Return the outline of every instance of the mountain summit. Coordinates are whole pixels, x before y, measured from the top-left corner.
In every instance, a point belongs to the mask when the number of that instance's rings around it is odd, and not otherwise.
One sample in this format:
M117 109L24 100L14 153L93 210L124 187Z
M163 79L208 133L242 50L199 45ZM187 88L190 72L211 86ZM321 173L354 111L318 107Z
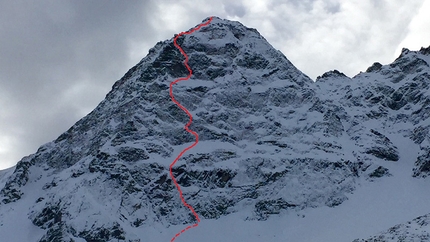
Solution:
M183 236L190 241L285 241L286 236L296 241L310 241L307 236L314 236L322 241L338 241L324 231L296 234L291 222L306 223L306 215L313 219L314 211L361 209L382 203L396 207L395 198L412 203L430 198L426 190L420 190L420 185L428 188L430 169L430 131L429 119L430 47L419 51L404 50L399 58L389 65L375 64L351 79L338 71L326 72L314 82L296 68L281 52L274 49L256 30L235 22L214 17L210 24L191 34L178 37L178 43L188 56L193 75L189 80L174 85L175 98L193 114L193 120L190 129L198 133L200 142L180 159L173 170L186 200L203 219L202 225ZM141 241L169 241L180 225L193 223L195 219L181 201L177 190L169 177L169 165L181 150L195 140L183 127L189 117L170 100L169 84L176 79L188 75L183 56L175 46L172 38L155 45L144 58L113 85L112 89L95 109L55 140L40 147L36 153L23 158L13 170L0 171L0 233L5 241ZM424 206L415 206L406 214L398 212L375 226L339 237L339 241L367 237L396 224L386 224L394 217L402 223L429 212ZM205 223L210 224L235 218L238 228L232 232L225 230L216 236L209 236L209 231L217 231L216 227L205 227ZM378 197L379 186L390 195L369 204L358 203L355 193ZM398 184L404 185L413 198L401 199ZM258 223L258 229L250 232L248 227ZM277 224L261 233L266 224ZM352 226L355 222L352 217L349 222Z

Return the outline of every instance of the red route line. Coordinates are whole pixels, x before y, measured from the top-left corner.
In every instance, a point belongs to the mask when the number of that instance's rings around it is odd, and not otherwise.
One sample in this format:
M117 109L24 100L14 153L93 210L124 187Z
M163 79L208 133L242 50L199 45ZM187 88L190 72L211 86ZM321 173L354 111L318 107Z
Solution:
M171 240L172 242L183 233L193 227L197 227L200 220L197 214L194 210L192 206L187 203L186 202L183 196L182 191L175 178L172 172L172 168L175 164L181 157L184 153L194 147L198 142L198 134L188 128L192 122L192 116L187 109L180 104L174 97L173 92L173 85L181 81L187 80L192 76L192 71L188 64L188 57L181 47L177 43L177 38L185 34L190 34L198 30L203 26L208 25L212 20L212 16L208 21L186 32L182 32L177 35L174 39L174 43L175 47L179 49L179 50L185 58L184 63L189 72L188 76L180 78L170 83L170 96L173 102L180 108L185 112L186 112L189 117L189 122L185 125L184 129L195 136L195 142L190 146L184 149L170 165L170 175L175 185L179 192L180 197L184 206L188 207L195 217L197 221L195 224L188 226L175 235Z

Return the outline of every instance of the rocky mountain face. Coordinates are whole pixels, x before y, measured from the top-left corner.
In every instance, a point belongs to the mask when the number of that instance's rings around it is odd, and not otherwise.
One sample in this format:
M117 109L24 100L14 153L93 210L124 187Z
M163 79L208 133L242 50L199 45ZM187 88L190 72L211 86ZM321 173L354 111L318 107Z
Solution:
M387 164L411 160L413 165L404 172L413 179L425 179L430 173L430 47L415 51L405 50L391 65L376 63L351 79L337 70L325 73L314 82L296 68L281 52L276 50L254 29L248 28L239 23L214 17L210 24L196 32L179 38L178 43L189 56L189 64L193 72L192 79L175 84L173 92L176 99L193 114L193 122L190 129L198 133L200 143L183 156L173 170L186 200L203 219L215 219L241 212L244 220L261 221L293 211L324 207L336 207L346 201L359 185L392 176ZM152 226L167 227L174 225L193 223L195 219L181 201L169 174L169 165L181 150L195 139L182 128L188 121L187 115L172 102L169 95L169 84L176 79L188 75L181 53L173 46L173 38L156 44L145 58L132 68L120 79L97 107L55 140L40 147L36 153L23 158L14 169L0 173L0 232L15 226L28 226L33 236L27 241L144 241L141 234ZM411 143L419 153L401 149L405 143ZM399 225L394 231L406 231L408 225ZM423 219L415 219L413 223L422 224ZM367 241L392 241L383 239ZM416 236L429 236L423 233Z

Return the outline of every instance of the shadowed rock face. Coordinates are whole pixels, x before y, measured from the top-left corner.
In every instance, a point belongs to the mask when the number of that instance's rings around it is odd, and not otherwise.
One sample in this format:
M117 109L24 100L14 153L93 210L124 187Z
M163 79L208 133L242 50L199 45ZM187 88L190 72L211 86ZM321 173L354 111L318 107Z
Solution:
M430 149L427 147L423 147L421 150L421 155L418 156L416 161L415 163L416 167L413 170L413 176L416 177L427 177L430 173Z
M430 172L428 162L429 130L428 126L429 106L428 85L430 78L426 49L419 52L405 51L392 65L375 64L365 72L351 78L336 70L323 74L315 83L294 67L283 54L276 50L256 31L236 22L214 18L211 24L190 35L182 36L177 40L189 57L189 64L193 71L192 79L173 86L174 97L194 115L190 128L199 134L199 145L185 154L172 171L183 190L185 198L203 218L214 219L245 209L247 220L264 220L288 210L298 210L323 206L336 207L346 200L358 182L369 182L392 174L379 162L403 162L398 146L399 141L392 138L399 134L421 147L414 170L414 176L424 177ZM46 232L38 241L69 241L78 237L89 241L133 241L136 237L125 225L142 228L156 222L165 226L193 222L193 218L182 204L168 171L170 164L184 147L194 141L194 137L182 128L190 118L170 100L168 85L177 78L188 75L181 53L174 47L173 38L156 44L143 59L120 79L97 107L54 141L40 147L36 153L22 159L1 189L0 214L5 206L27 204L28 220ZM412 128L405 128L405 124L413 124Z

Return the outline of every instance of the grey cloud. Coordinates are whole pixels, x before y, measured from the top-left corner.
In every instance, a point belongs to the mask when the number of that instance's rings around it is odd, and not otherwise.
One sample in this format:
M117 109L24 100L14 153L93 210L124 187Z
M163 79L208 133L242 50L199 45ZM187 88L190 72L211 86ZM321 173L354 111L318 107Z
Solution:
M332 2L334 3L330 3L326 5L326 8L327 12L332 13L330 14L334 14L340 12L340 3L338 2Z
M156 43L157 39L152 39L152 33L157 30L147 22L154 5L153 2L141 1L71 1L1 1L0 6L0 94L4 94L0 100L0 137L18 140L19 147L14 147L12 153L22 155L35 151L38 146L55 138L80 118L83 110L90 110L101 100L116 80L138 61L129 59L130 42L145 39ZM87 96L88 103L80 103L79 107L63 102L67 91L72 89L77 85L91 85L91 92L75 93L72 99L79 100ZM17 161L3 160L12 155L0 155L0 165ZM147 53L142 53L142 57Z
M238 1L230 2L232 1L226 1L224 4L224 9L227 14L231 16L235 16L240 18L244 16L246 14L246 10L242 3Z

